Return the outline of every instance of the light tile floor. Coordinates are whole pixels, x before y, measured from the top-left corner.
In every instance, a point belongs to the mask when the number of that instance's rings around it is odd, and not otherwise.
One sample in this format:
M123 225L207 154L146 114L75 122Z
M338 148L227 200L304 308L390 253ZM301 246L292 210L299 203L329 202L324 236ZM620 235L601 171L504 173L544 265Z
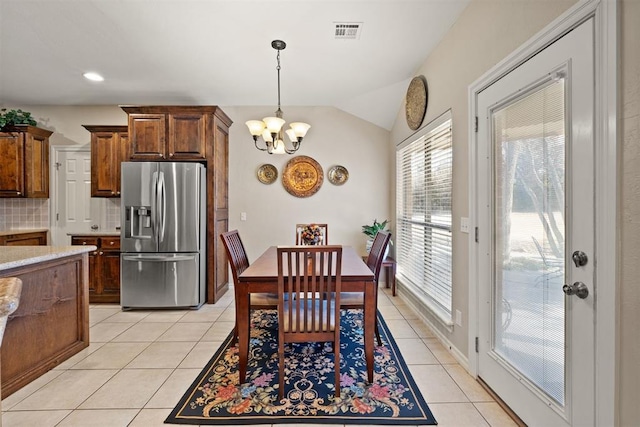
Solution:
M234 326L233 296L230 290L216 305L206 305L196 311L136 311L122 312L118 305L94 305L90 307L91 343L89 347L2 401L2 427L91 426L142 426L147 427L164 426L163 421ZM412 310L405 305L400 297L392 297L385 288L379 295L379 307L414 377L440 426L516 426L514 422L484 390L457 362Z

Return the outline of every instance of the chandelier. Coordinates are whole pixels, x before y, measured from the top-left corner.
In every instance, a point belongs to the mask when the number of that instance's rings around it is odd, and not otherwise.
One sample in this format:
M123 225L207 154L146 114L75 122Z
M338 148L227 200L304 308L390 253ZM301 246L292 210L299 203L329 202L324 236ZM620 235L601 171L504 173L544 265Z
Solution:
M300 122L295 122L290 124L290 129L285 130L290 140L293 147L292 149L287 148L284 141L283 128L285 121L283 118L283 113L280 107L280 51L286 49L286 43L281 40L273 40L271 46L277 50L277 67L276 67L278 79L278 108L275 113L275 117L266 117L261 120L250 120L245 123L253 137L256 148L262 151L266 151L270 154L284 154L282 153L293 154L298 150L304 137L309 129L311 125ZM263 140L266 148L259 147L258 140L261 136Z

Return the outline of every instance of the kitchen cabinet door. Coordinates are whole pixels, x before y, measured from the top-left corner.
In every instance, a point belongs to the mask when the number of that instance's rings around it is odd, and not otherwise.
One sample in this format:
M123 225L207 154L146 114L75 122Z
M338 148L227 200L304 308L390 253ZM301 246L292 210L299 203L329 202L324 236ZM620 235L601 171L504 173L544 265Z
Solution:
M49 198L49 137L53 132L33 126L15 126L6 128L4 132L0 132L0 197L6 197L15 198L19 197L40 198Z
M134 160L157 161L166 159L166 114L145 113L143 114L129 114L129 135L130 159Z
M8 234L0 237L0 246L47 246L47 234L46 230L41 232L18 233L12 234Z
M23 133L3 132L0 135L0 197L21 197L25 194L24 181L24 137Z
M89 303L120 303L120 238L107 236L98 237L92 236L72 236L72 245L92 245L97 246L97 250L89 253Z
M200 113L174 113L168 115L168 142L167 149L170 160L181 160L206 159L206 118L204 114Z
M45 133L35 132L32 131L25 133L25 172L26 194L28 198L49 198L49 132Z
M128 153L127 149L128 139L128 126L83 126L91 132L91 197L120 197L121 187L120 179L121 163L124 160L128 160Z

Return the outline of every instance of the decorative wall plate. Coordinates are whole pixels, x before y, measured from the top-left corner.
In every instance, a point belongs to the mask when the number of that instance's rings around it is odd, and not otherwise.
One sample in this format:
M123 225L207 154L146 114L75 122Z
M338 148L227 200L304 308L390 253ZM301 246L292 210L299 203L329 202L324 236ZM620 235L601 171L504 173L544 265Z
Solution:
M278 174L277 168L271 164L263 164L258 168L257 173L257 177L260 182L264 184L271 184L277 180Z
M427 83L424 76L418 76L413 78L407 90L405 106L406 120L408 125L411 130L417 130L422 123L427 109L428 97Z
M287 192L296 197L308 197L316 193L321 186L324 178L323 171L320 165L313 158L306 156L297 156L288 161L284 169L282 176L283 185Z
M327 174L329 182L335 185L342 185L349 179L349 174L346 168L339 165L337 165L330 168Z

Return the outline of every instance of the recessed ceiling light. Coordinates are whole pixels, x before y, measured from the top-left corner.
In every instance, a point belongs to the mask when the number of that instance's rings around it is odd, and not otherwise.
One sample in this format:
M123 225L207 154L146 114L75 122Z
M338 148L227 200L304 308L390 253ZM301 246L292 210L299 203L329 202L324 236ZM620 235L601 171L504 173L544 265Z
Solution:
M93 72L87 72L83 74L84 77L89 80L99 82L104 81L104 76L103 78L100 74Z

